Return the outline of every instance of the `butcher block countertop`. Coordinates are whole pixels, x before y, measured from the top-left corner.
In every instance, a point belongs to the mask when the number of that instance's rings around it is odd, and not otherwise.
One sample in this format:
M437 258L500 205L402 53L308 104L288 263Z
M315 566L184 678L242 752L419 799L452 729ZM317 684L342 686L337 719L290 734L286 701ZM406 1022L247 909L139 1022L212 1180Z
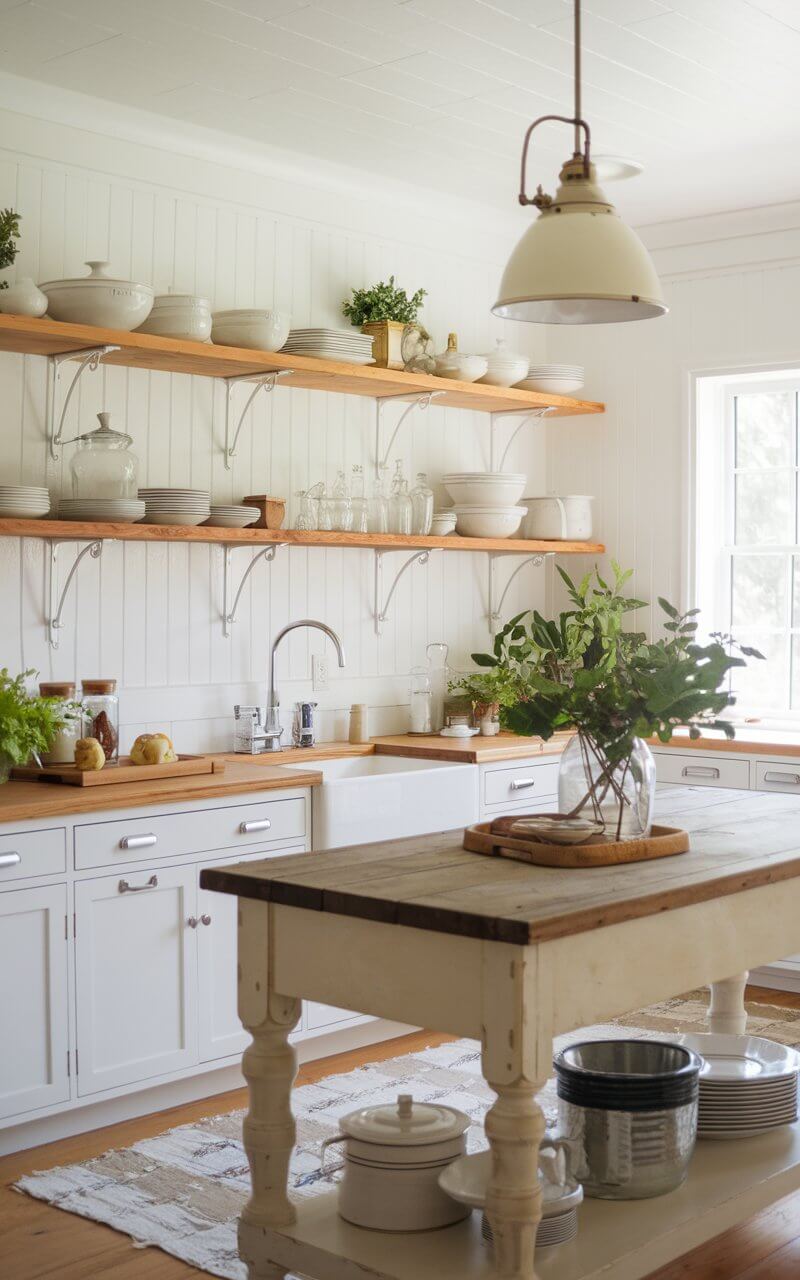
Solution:
M762 753L769 756L779 756L800 757L800 733L785 729L770 729L752 725L736 726L736 736L732 741L721 734L690 739L687 732L679 730L668 743L662 743L655 738L650 740L651 747L687 750L716 751L747 754Z
M657 792L657 821L686 828L691 836L690 852L650 862L589 869L551 869L465 852L458 831L312 854L302 854L205 870L200 874L203 888L315 911L521 945L575 935L599 927L656 914L800 875L800 799L782 794L665 786Z
M225 757L225 772L190 776L88 787L79 787L45 782L12 780L0 786L0 823L60 817L119 808L140 807L214 798L267 790L315 786L322 782L319 771L297 768L278 768Z
M527 758L539 754L546 755L561 754L572 735L568 733L556 734L548 743L538 737L520 737L508 732L493 736L475 736L463 739L442 737L438 735L399 735L374 737L367 743L352 744L345 742L318 743L314 748L289 748L256 756L231 755L225 758L275 764L294 764L299 762L374 754L385 754L408 758L424 758L470 764Z

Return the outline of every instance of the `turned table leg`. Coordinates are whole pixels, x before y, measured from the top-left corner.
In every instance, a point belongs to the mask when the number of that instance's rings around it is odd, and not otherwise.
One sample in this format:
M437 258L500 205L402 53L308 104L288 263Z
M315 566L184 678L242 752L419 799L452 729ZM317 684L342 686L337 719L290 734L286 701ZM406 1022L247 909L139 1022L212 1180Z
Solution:
M708 1016L708 1025L711 1032L722 1034L742 1034L746 1031L747 1015L744 999L744 994L749 972L744 972L733 977L710 984L710 1000Z

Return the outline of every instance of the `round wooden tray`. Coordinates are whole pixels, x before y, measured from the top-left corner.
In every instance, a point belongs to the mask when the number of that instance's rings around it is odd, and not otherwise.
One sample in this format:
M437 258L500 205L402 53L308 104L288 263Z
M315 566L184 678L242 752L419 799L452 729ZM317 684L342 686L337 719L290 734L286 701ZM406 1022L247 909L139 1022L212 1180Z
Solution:
M500 817L491 822L476 824L465 829L463 843L465 850L489 856L500 856L541 866L572 868L598 867L630 863L677 855L689 851L689 837L687 832L679 828L653 825L650 837L622 842L605 841L595 836L583 844L569 845L549 843L533 838L510 833L513 827L523 817L558 815L520 815Z

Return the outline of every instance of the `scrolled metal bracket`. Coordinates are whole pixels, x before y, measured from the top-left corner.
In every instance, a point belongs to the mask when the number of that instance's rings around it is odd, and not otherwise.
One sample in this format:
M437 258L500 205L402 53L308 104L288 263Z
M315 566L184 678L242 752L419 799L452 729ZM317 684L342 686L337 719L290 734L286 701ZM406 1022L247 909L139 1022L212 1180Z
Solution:
M252 559L244 572L231 602L232 588L232 553L234 549L243 549L240 543L223 546L223 636L230 639L232 626L235 622L241 596L246 583L257 563L263 559L267 563L273 562L279 549L287 545L283 543L275 543L261 549Z
M523 410L506 410L495 412L490 415L490 471L502 471L505 462L512 444L521 430L531 421L542 421L555 410L555 406L544 406L529 411ZM496 461L496 446L495 419L504 419L512 416L522 416L522 420L514 429L506 444L499 461Z
M226 469L231 470L240 434L247 414L258 393L262 389L268 394L274 390L279 379L291 375L294 371L290 369L283 369L260 374L246 374L233 376L226 379L225 447L224 452L224 464ZM238 418L235 430L232 432L232 393L237 385L245 382L254 384L252 389Z
M55 354L48 357L47 401L46 406L46 432L51 458L56 462L59 457L58 449L63 442L64 425L70 402L81 377L85 371L96 372L103 357L121 349L117 344L107 344L93 348ZM57 394L61 379L63 365L67 362L80 362L65 396L59 417L57 430L55 426Z
M70 539L50 541L50 560L48 580L48 606L46 622L49 643L52 649L59 649L59 632L63 627L63 612L69 591L81 561L88 555L95 560L100 558L103 547L103 539L90 542L81 549L75 558L59 595L58 592L57 569L59 547L75 541Z
M381 609L383 578L383 556L387 553L379 550L374 551L374 627L376 636L380 637L382 633L382 626L388 619L388 613L390 605L400 581L407 570L415 563L426 566L432 552L439 548L431 548L414 552L403 564L397 572Z
M437 390L428 392L412 392L389 396L376 398L375 419L375 473L376 479L380 477L381 468L387 464L391 449L403 423L414 409L419 408L424 411L429 407L432 401L446 394L446 392ZM383 453L381 451L381 423L383 406L389 403L411 400L398 421Z
M509 589L514 579L525 566L529 564L539 567L545 563L546 556L555 553L537 553L525 557L517 564L507 580L498 600L497 595L498 587L496 561L504 559L511 553L489 553L488 578L488 622L490 634L494 635L498 631L502 616L502 608Z

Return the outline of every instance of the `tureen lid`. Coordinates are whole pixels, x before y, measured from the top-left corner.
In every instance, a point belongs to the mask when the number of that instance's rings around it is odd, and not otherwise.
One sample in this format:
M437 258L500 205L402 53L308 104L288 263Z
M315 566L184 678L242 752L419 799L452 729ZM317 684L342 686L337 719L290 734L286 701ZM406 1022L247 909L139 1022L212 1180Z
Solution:
M528 363L529 357L519 352L516 352L507 348L505 338L497 338L494 350L484 353L484 358L491 363L498 364L507 364Z
M152 296L154 291L151 286L128 280L117 279L109 276L107 270L110 264L105 261L94 261L87 261L85 265L91 269L89 275L79 278L48 281L38 286L45 292L49 289L53 290L62 287L73 287L77 286L86 287L115 285L126 288L132 287L143 290Z
M465 1132L471 1122L467 1115L451 1107L415 1102L410 1094L399 1094L395 1104L364 1108L344 1116L340 1122L342 1130L346 1135L363 1141L388 1145L420 1145L438 1142L458 1137Z

